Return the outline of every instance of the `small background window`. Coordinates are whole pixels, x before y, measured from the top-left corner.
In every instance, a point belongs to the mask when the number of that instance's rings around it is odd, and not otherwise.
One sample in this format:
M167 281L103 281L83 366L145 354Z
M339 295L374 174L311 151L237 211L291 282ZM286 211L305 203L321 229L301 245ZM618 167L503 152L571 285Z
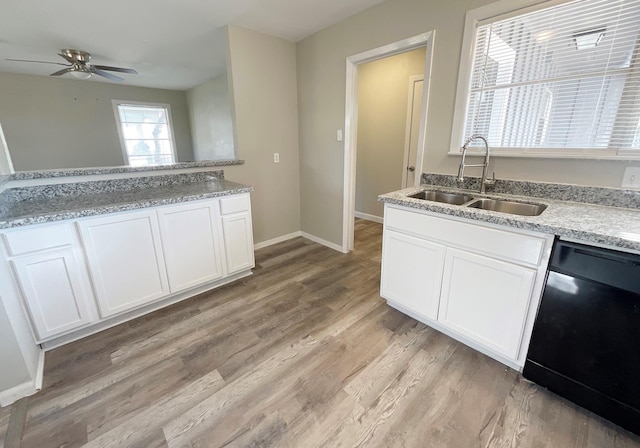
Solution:
M169 105L115 103L116 114L119 124L121 140L126 164L133 166L151 166L175 163L175 147L172 135Z

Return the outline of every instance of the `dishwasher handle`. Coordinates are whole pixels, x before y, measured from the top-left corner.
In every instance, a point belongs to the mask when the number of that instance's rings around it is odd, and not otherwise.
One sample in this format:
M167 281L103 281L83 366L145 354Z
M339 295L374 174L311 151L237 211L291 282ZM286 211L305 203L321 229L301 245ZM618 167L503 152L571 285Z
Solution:
M556 241L549 269L570 276L593 281L621 289L640 294L640 255L633 254L563 241Z
M580 248L576 248L572 250L574 250L577 254L585 256L595 257L613 262L625 264L630 264L634 266L640 266L640 261L636 261L626 256L627 254L623 254L617 253L613 251L607 250L600 250L597 252L590 250L588 251Z

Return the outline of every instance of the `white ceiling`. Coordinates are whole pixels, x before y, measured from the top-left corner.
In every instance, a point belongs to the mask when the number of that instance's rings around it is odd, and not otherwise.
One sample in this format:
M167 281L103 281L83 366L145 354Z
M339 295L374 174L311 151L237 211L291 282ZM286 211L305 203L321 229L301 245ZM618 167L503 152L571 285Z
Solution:
M122 84L182 90L188 89L216 76L225 70L226 46L223 27L229 24L241 26L295 42L384 0L129 0L88 1L68 0L43 1L39 0L0 0L0 71L45 76L64 67L53 65L6 61L6 58L64 62L56 53L65 47L91 52L95 64L118 66L137 69L138 75L121 75L127 80ZM95 76L90 81L111 82Z

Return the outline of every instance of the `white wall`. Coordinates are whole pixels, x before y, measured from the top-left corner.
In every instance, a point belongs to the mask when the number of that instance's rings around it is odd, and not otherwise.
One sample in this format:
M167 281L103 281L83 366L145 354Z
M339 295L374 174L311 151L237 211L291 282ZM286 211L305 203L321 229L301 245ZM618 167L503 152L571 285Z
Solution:
M0 300L0 404L6 404L24 396L35 393L40 386L41 378L39 368L43 353L40 347L36 344L30 329L29 323L23 309L20 297L11 274L11 271L4 248L0 246L0 283L7 286Z
M237 27L228 27L229 44L228 71L233 99L232 109L235 116L236 146L237 158L246 160L244 165L225 167L225 178L254 186L255 190L251 195L254 226L254 241L258 243L300 230L300 198L298 134L298 109L296 85L296 57L295 44L279 38ZM276 152L280 154L280 163L274 163L273 156Z
M0 369L0 393L32 380L26 364L3 305L0 298L0 358L2 366Z
M227 160L235 158L233 121L227 74L223 74L189 90L186 93L195 160Z
M0 119L16 172L23 170L123 165L123 157L111 99L167 103L171 105L175 139L179 160L193 160L190 126L185 92L127 86L111 83L6 73L0 72Z
M405 167L404 156L409 84L409 78L413 75L423 75L425 66L426 52L425 47L363 64L358 67L358 114L355 211L362 213L383 217L383 204L377 201L377 195L402 188L403 171Z
M388 0L297 43L301 178L301 222L302 230L338 244L342 241L343 163L343 145L335 140L335 130L344 128L345 110L345 59L349 56L432 30L436 31L423 171L455 175L460 157L448 155L452 126L454 105L465 15L468 10L487 4L492 0ZM619 186L627 162L614 161L495 158L492 163L498 178L531 180L609 186ZM514 4L513 0L503 0L502 4Z
M0 122L0 181L5 177L10 174L14 172L13 164L11 158L2 127L2 125Z

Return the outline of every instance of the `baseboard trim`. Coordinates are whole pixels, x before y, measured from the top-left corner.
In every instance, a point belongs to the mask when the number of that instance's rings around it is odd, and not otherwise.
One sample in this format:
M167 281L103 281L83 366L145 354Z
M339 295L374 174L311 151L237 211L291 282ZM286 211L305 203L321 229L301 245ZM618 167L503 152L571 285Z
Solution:
M297 231L291 233L274 238L254 244L254 250L262 249L263 248L279 243L298 237L302 236L302 231Z
M23 383L6 390L0 392L0 407L4 407L12 404L21 399L35 394L42 389L44 369L45 351L40 351L36 373L36 377L31 381Z
M355 211L355 217L358 218L378 223L383 224L383 218L378 216L360 212Z
M34 381L36 390L37 391L41 390L43 386L44 369L45 361L45 351L42 349L39 355L38 364L36 372L36 376Z
M314 235L309 234L303 231L301 236L312 241L340 252L342 253L346 253L341 245L336 244L318 237Z
M4 407L10 405L23 398L33 395L38 392L38 389L34 386L34 382L25 382L7 390L0 392L0 407Z

